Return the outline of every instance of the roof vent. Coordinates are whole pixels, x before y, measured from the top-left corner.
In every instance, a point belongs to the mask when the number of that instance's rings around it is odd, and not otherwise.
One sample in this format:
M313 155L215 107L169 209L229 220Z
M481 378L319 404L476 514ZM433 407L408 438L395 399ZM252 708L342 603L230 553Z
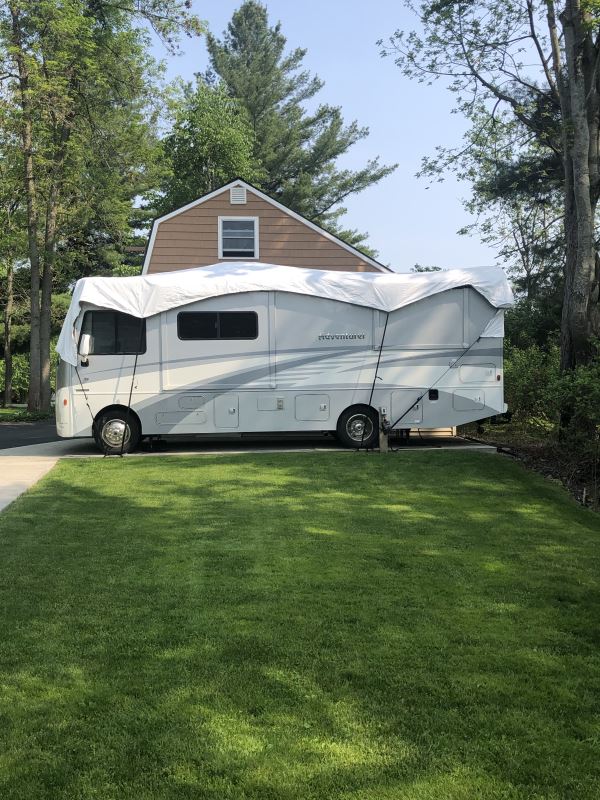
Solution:
M235 186L230 189L230 204L246 204L246 188L242 186Z

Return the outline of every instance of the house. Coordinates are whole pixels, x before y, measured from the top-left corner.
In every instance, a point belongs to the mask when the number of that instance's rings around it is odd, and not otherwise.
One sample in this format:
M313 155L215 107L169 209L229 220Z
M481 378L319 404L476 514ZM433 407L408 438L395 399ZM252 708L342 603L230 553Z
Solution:
M208 194L154 221L145 255L142 274L156 273L208 265L229 261L253 261L298 267L330 270L368 272L391 272L389 268L293 211L244 181L237 179Z

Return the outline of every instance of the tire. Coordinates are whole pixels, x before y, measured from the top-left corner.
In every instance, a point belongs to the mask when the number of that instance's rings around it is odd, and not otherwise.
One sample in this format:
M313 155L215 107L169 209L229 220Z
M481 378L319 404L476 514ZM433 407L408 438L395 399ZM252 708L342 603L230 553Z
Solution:
M126 409L117 409L103 411L97 416L94 427L94 438L97 445L102 452L108 455L117 455L129 453L137 447L141 439L141 427L138 419L134 412L130 411L128 416ZM122 434L126 429L125 441L122 446Z
M340 415L336 430L338 438L342 445L348 448L371 448L378 442L379 434L378 428L379 424L379 415L374 409L368 406L361 405L348 408Z

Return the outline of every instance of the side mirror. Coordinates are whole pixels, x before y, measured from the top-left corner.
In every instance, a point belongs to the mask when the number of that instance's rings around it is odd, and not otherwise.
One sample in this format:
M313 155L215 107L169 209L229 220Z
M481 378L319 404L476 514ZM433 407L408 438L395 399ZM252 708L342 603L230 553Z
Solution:
M90 334L82 334L79 344L79 355L83 363L87 363L90 350L91 342L91 338Z

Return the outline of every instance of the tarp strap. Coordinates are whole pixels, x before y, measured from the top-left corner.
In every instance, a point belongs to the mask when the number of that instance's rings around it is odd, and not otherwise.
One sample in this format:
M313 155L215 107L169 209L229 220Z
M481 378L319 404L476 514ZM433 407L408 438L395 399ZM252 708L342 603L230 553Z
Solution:
M372 400L374 393L376 382L378 378L378 372L380 364L388 323L390 312L386 312L386 317L381 342L379 348L378 357L375 371L368 403L369 407L371 406ZM360 446L356 449L359 450L363 447L366 426L364 426Z
M424 390L422 394L390 425L386 428L391 431L425 396L427 394L440 382L451 369L455 368L458 363L480 339L480 335L476 340L469 345L448 367L436 380L433 384Z
M139 355L141 349L145 328L145 319L140 317L140 333L137 351L136 351L132 375L126 413L120 453L119 452L120 457L123 457L123 453L127 429L129 421L132 396L133 391Z
M89 411L92 422L92 433L97 443L99 439L102 443L102 448L105 458L107 455L107 451L104 442L98 434L96 422L94 415L89 404L87 395L87 391L84 387L81 378L78 367L76 365L75 369L88 411Z

